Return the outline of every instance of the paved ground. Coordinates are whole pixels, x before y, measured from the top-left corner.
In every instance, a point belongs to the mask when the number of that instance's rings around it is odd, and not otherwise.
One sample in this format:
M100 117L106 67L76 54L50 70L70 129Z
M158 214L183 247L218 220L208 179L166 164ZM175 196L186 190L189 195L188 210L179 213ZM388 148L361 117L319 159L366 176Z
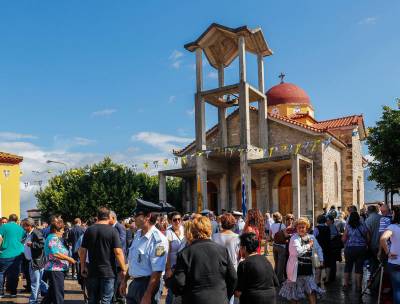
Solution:
M364 303L369 304L373 304L377 303L376 297L372 297L368 295L364 296L362 302L354 291L344 292L341 290L342 283L343 263L338 263L338 276L337 281L333 284L326 287L326 292L325 296L321 299L317 301L317 303L326 304L336 304L340 303L353 304ZM66 293L65 300L65 304L79 304L83 303L83 298L81 294L79 286L76 281L66 279L65 284ZM19 293L17 299L0 299L0 303L28 303L29 294L24 293ZM287 302L282 299L278 299L277 303L282 304ZM22 292L22 288L23 282L20 282L20 291ZM165 302L162 300L162 304Z

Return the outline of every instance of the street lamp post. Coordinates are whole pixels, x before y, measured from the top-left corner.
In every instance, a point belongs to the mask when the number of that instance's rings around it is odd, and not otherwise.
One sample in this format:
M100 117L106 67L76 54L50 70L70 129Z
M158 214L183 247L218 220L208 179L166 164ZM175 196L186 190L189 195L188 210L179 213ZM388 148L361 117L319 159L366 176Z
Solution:
M53 163L54 164L60 164L64 166L65 166L66 171L68 169L68 165L66 163L59 161L51 160L47 160L46 163L49 164Z

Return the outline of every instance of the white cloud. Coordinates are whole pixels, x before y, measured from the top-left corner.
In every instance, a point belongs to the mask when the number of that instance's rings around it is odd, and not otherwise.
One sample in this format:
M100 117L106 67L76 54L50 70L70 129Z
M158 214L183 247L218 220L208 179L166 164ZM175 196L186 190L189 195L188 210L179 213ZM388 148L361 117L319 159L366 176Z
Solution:
M173 95L169 97L168 102L169 103L174 103L176 100L176 96Z
M90 139L82 137L75 137L72 139L75 144L79 146L85 146L93 144L97 141Z
M207 75L208 78L213 79L218 79L218 73L214 71L210 71Z
M48 180L55 175L66 169L70 169L93 164L102 160L106 155L98 153L88 152L73 153L67 148L44 148L28 142L20 141L0 141L0 151L4 151L22 156L24 158L21 167L22 173L20 186L21 192L21 206L22 216L26 216L25 212L29 209L36 208L36 202L35 193L40 189L38 181L42 181L42 187L46 186ZM143 142L152 142L154 146L161 147L156 153L140 154L140 147L130 147L123 151L109 154L113 161L130 167L134 164L138 164L139 171L143 171L143 162L147 161L151 164L151 168L145 172L152 174L156 174L157 170L152 166L153 160L158 160L161 164L163 159L171 156L167 151L166 145L174 143L184 143L185 139L177 137L153 133L143 132L137 138L141 138ZM47 160L57 161L67 164L65 165L54 163L47 163ZM86 143L86 140L77 138L82 143ZM154 139L149 139L155 135Z
M172 63L172 67L176 69L179 69L182 63L182 62L183 61L179 60L177 61L176 61Z
M96 143L96 140L86 138L77 136L78 137L68 137L60 135L56 135L55 137L54 135L54 143L56 148L65 150L73 147L80 146L88 146Z
M180 145L188 143L192 141L192 138L174 136L174 135L163 134L154 132L140 132L133 135L131 139L134 141L138 141L143 142L156 148L161 151L167 153L171 153L173 149L177 149Z
M12 132L0 132L0 140L11 141L25 139L37 139L37 137L33 135L29 134L24 134Z
M171 66L176 69L178 69L180 68L183 61L179 58L181 58L183 57L183 53L177 50L174 50L169 57L170 63L171 61Z
M358 22L359 25L372 25L376 24L378 18L373 16L369 16L371 17L367 17L363 19Z
M175 61L182 57L183 57L183 53L177 50L174 50L169 57L170 60Z
M93 117L108 116L109 116L113 114L118 111L115 109L104 109L102 110L96 111L91 113L92 118Z
M186 114L191 117L193 117L195 112L195 109L193 108L189 110L186 110Z

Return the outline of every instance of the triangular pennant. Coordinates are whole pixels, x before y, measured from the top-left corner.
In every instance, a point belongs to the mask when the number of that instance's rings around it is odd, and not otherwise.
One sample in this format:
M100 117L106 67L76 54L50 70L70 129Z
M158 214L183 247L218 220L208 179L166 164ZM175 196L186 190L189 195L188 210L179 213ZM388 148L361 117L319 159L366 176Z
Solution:
M272 146L270 149L269 147L269 157L271 157L274 149Z

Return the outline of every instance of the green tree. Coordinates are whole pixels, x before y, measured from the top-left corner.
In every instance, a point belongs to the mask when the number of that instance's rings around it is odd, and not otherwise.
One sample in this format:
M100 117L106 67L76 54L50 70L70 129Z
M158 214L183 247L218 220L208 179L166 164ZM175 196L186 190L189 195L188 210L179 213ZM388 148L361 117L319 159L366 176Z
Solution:
M400 188L400 110L393 109L388 106L384 106L381 119L377 121L376 126L369 129L369 134L367 137L367 143L370 153L374 160L369 165L371 174L369 179L375 181L379 189L389 192L394 192L396 188Z
M60 214L67 220L71 221L76 217L80 217L86 219L96 214L96 211L99 206L107 206L116 212L120 218L131 216L136 204L136 198L142 198L149 201L158 202L158 177L149 175L142 173L137 174L132 170L121 165L112 162L111 158L105 158L102 162L86 167L69 170L60 175L56 176L49 180L49 184L44 189L37 192L38 206L45 218L52 214ZM180 179L167 180L168 197L175 199L171 203L178 207L181 206L181 183Z

